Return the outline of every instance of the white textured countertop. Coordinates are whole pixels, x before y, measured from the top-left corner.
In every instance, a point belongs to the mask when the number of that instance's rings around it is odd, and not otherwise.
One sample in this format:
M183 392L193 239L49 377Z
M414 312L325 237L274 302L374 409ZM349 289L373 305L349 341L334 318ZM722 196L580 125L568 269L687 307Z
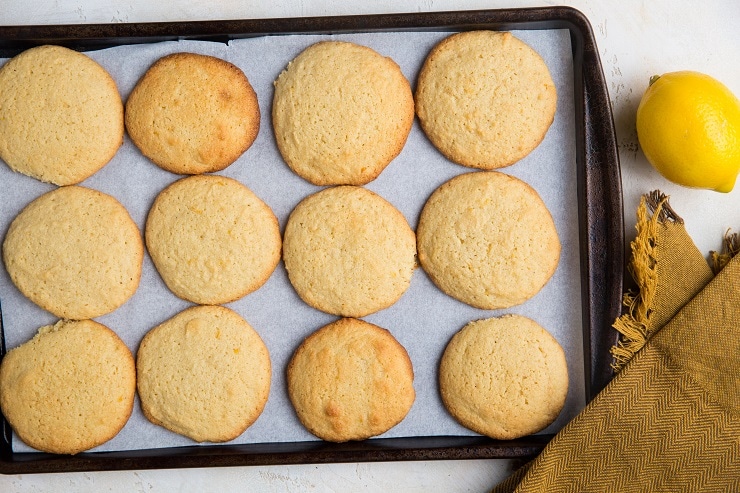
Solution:
M589 18L595 34L613 107L622 170L626 239L634 237L634 213L641 194L657 188L670 195L673 207L684 218L689 232L702 252L721 248L721 239L727 229L740 230L740 185L730 194L686 189L670 184L652 170L639 149L634 125L636 108L651 75L687 69L705 72L725 83L734 93L740 95L740 64L737 60L740 37L736 24L740 16L740 4L735 0L705 2L700 6L689 0L669 0L606 2L595 0L563 1L580 10ZM0 492L74 491L78 492L221 491L401 491L484 492L511 472L512 462L507 460L462 460L458 461L436 461L224 468L0 476ZM0 0L0 25L16 25L204 20L437 11L561 5L548 2L505 2L497 0L380 0L358 3L335 0L297 0L286 2L173 0L166 2L152 2L148 0L120 0L116 2L101 0Z

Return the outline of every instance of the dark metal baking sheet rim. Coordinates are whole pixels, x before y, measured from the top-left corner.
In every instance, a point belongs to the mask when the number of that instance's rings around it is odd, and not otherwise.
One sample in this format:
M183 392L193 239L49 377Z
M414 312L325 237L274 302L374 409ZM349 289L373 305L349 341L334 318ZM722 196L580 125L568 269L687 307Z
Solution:
M150 43L169 40L196 39L226 42L231 39L282 34L331 34L352 32L429 31L552 29L569 29L573 49L576 114L577 179L581 257L581 288L584 328L584 372L588 402L608 383L612 376L610 348L618 337L610 326L621 309L624 250L621 181L614 126L608 92L590 22L581 12L569 7L538 8L298 18L127 24L24 26L0 26L0 56L9 57L38 44L58 44L83 51L124 44ZM481 458L530 458L542 450L553 435L536 435L509 441L498 441L483 437L449 436L376 439L340 444L321 442L268 443L241 445L213 445L112 452L91 452L70 456L35 453L16 453L12 451L11 428L3 417L0 445L0 473L4 474L285 464ZM0 310L0 356L5 353Z

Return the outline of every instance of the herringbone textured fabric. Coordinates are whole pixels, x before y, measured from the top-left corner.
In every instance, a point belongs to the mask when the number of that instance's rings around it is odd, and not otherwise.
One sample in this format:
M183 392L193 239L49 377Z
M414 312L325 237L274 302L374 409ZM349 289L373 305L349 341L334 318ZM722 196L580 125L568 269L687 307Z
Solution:
M631 243L632 253L628 267L638 289L638 293L628 292L623 299L628 310L616 320L613 326L622 334L621 341L611 350L615 360L615 368L621 369L655 332L665 325L671 318L713 278L713 272L704 256L695 245L685 229L683 221L668 203L668 197L658 191L642 196L637 213L637 236Z
M718 405L680 367L670 366L667 357L658 351L646 350L639 353L631 364L620 373L612 388L599 394L586 410L567 425L529 467L527 472L515 488L495 491L538 492L740 492L740 418Z
M740 492L740 256L735 256L723 270L648 341L603 391L573 420L560 431L537 458L493 491L497 493L512 492Z

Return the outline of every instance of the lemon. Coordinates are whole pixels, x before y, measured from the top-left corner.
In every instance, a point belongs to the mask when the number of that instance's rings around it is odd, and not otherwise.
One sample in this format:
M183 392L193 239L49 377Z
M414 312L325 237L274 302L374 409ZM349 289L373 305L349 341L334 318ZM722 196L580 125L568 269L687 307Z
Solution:
M654 168L668 180L683 186L710 189L720 192L729 192L733 189L740 166L740 101L720 82L705 74L689 71L680 71L653 77L638 107L636 124L639 143L645 155Z

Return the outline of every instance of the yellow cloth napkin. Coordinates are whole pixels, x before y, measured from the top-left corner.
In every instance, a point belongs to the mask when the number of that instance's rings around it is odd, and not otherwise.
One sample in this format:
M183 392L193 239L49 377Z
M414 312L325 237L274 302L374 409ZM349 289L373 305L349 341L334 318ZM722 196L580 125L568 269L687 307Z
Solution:
M685 229L683 221L669 205L668 197L657 190L642 197L637 213L637 237L631 244L632 253L628 268L637 286L637 293L627 292L623 301L628 311L617 319L614 326L622 335L619 344L612 349L615 370L620 370L645 343L653 333L668 321L713 278L713 274L703 255L696 247Z
M724 266L715 277L683 228L682 221L668 205L666 196L655 192L645 197L638 210L638 236L632 246L634 254L629 267L641 292L624 297L630 309L614 325L627 328L629 334L615 350L620 370L606 388L554 437L541 454L491 491L496 492L676 492L683 491L740 492L740 254L731 258L731 252L712 255L718 268ZM727 247L737 246L737 238L729 237Z

